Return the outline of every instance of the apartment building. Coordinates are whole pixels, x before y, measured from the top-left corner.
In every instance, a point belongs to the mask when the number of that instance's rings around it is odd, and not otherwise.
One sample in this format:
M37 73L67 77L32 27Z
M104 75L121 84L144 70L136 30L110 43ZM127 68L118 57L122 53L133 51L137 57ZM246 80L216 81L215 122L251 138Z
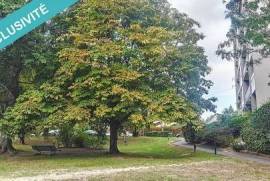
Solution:
M255 110L262 105L269 101L270 101L270 88L269 84L270 80L269 76L270 72L270 58L266 59L262 59L259 63L255 63L253 55L246 55L248 56L243 56L237 61L235 63L236 91L237 99L236 101L238 110L245 111L251 111Z
M258 61L259 56L254 53L247 53L248 45L241 45L236 39L235 44L235 48L241 51L241 56L235 60L235 71L236 97L237 109L240 111L254 111L262 105L269 101L270 101L270 83L269 85L270 79L270 57L262 59ZM244 30L236 30L240 33L244 33ZM244 11L243 6L240 11ZM239 2L243 4L243 0Z

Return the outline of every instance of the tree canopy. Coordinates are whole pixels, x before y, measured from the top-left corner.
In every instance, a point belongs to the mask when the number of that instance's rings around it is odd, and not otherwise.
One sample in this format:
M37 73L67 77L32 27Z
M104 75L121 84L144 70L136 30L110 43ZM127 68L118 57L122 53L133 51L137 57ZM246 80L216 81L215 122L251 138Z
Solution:
M230 30L227 34L227 40L219 45L217 53L222 56L222 58L231 60L231 59L239 57L244 50L247 53L256 53L263 58L269 56L270 52L270 41L269 37L270 33L269 29L270 9L270 1L266 0L246 1L238 0L229 0L225 1L227 10L227 14L226 17L231 19L232 25ZM243 45L241 46L235 46L237 45ZM241 48L244 47L244 49Z
M212 86L212 82L205 79L210 70L203 48L198 46L197 42L204 36L196 32L196 28L199 24L187 16L170 7L169 3L165 0L86 0L77 5L70 13L61 20L57 19L46 30L53 38L57 37L57 42L53 42L46 39L40 46L40 52L32 48L34 54L48 63L33 67L33 71L40 75L42 81L33 82L34 87L26 87L17 100L15 105L9 108L1 121L1 127L9 135L16 135L21 128L30 131L39 127L60 127L64 125L72 126L78 123L85 122L91 124L97 124L104 123L110 126L110 153L117 153L117 132L124 123L143 124L159 119L164 121L177 122L184 126L190 123L196 126L200 113L205 110L214 111L215 107L213 103L215 98L206 99L202 96L208 93L208 89ZM57 49L57 58L53 55ZM52 49L52 44L59 48ZM44 34L40 34L44 38L48 38ZM49 65L57 65L49 69ZM45 49L52 50L47 52Z

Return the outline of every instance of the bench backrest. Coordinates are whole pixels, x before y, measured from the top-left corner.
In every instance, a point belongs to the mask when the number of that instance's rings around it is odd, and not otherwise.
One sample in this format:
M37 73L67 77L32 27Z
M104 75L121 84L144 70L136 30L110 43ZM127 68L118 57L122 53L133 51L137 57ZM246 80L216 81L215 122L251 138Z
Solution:
M57 148L53 145L33 145L32 148L33 150L40 151L57 151Z

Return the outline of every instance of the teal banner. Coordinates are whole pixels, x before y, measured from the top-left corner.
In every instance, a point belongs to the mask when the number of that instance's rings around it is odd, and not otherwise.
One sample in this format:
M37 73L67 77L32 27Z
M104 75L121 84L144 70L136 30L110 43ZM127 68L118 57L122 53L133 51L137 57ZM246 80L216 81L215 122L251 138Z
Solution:
M9 15L0 21L0 50L11 44L15 41L31 31L40 25L49 20L58 14L77 2L79 0L33 0L18 10Z

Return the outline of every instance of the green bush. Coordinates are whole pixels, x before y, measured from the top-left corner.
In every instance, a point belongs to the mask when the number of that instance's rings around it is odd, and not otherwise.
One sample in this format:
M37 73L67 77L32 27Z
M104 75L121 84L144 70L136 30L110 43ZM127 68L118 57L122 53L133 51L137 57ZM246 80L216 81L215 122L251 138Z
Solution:
M88 143L86 142L88 142L88 138L89 136L87 134L83 133L78 133L74 135L73 140L73 145L76 147L83 148L88 147Z
M210 124L206 125L205 126L204 128L197 131L190 125L187 125L183 130L183 135L187 143L198 144L203 142L211 145L215 145L219 146L224 147L230 146L234 139L231 129L227 128L223 128L222 129L221 124L215 122L215 123Z
M241 131L245 125L246 125L250 118L250 114L247 113L243 114L238 114L238 113L234 111L232 107L231 107L227 109L226 109L221 113L223 114L217 114L216 117L217 121L206 125L204 129L201 131L203 132L202 136L202 140L207 143L212 145L216 144L217 146L226 147L232 145L235 138L239 138L241 134Z
M66 125L60 128L60 133L58 137L58 141L62 143L64 146L69 148L75 146L73 147L86 148L101 148L105 143L105 137L100 137L86 134L85 131L86 127L83 125L78 125L72 126Z
M246 146L245 143L241 142L243 141L238 140L234 140L231 146L232 147L234 151L239 152L243 150L246 150Z
M232 130L231 131L232 135L236 138L239 138L241 134L241 131L248 122L249 122L250 118L250 113L246 113L242 114L236 114L231 117L228 124L228 128Z
M198 130L194 130L196 129L192 126L194 125L188 124L187 125L187 126L183 128L183 134L184 138L187 143L198 144L202 142L203 138L201 130L196 131Z
M270 153L270 103L267 103L260 108L252 114L250 122L248 123L242 131L241 134L243 140L246 144L248 150L254 151L257 152Z
M230 129L212 129L206 128L206 132L205 130L202 140L203 138L203 141L211 145L216 145L222 147L226 147L230 146L234 139L233 135L232 134Z
M93 149L101 148L102 145L105 144L105 138L102 138L94 135L90 135L86 134L84 129L82 128L75 128L74 130L74 134L72 142L75 147L86 148L95 148Z
M263 131L264 130L260 130L253 128L251 125L247 125L242 131L241 135L243 140L246 144L248 150L258 152L268 152L270 151L268 147L269 143L269 139Z
M95 136L90 136L87 140L86 145L90 148L97 149L101 149L102 147L105 143L104 139L100 139L99 137Z
M265 131L266 132L270 133L270 103L268 103L264 105L252 114L251 118L251 122L252 126L256 129L260 129Z
M73 127L69 125L66 125L60 128L60 132L58 138L57 138L59 143L60 141L64 146L65 147L70 148L68 147L72 147L73 139L74 135L74 131Z
M97 149L95 148L100 148L101 144L102 145L97 136L92 136L85 134L81 134L83 135L76 135L73 140L73 143L75 147L84 148L92 148Z
M157 132L159 131L155 131L151 132L147 132L146 131L145 136L152 137L167 137L172 136L172 133L168 131L165 131L161 132L163 131Z

